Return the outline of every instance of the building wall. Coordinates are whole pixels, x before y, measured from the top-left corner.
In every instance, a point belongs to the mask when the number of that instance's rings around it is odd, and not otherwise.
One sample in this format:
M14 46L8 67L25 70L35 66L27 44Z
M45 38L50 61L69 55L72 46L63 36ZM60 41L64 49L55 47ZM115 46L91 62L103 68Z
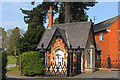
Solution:
M88 36L87 44L86 44L86 48L85 48L83 57L84 61L83 64L84 62L84 67L83 65L85 72L89 72L90 70L90 72L95 70L93 69L95 66L95 60L97 56L95 55L97 54L95 50L95 41L94 43L95 39L94 41L94 35L92 34L94 34L92 30L92 26L91 28ZM88 68L87 63L87 52L88 54L87 50L90 50L90 66ZM93 44L88 47L87 46L88 45L88 39L90 42L91 43ZM93 46L92 48L90 47Z
M59 50L59 49L57 49L56 47L58 46L60 46L60 49L64 52L65 52L64 54L66 55L64 55L65 60L67 58L67 50L66 50L65 44L64 44L62 39L59 39L57 37L52 45L52 47L51 50L50 50L45 53L46 56L47 56L46 59L48 64L51 64L51 61L52 63L55 63L55 51ZM50 57L50 59L47 58ZM56 50L54 51L54 50ZM46 53L48 53L46 54ZM55 48L56 48L56 49ZM62 49L61 48L62 48ZM50 66L49 67L50 67Z
M109 51L111 59L112 60L117 60L118 61L119 60L118 53L118 35L119 37L118 32L118 19L114 24L110 25L112 26L107 29L112 31L110 32L109 33L109 42L110 46L109 47Z
M45 54L45 56L48 56L44 59L47 60L47 64L50 64L48 65L49 68L51 66L51 61L53 65L53 63L55 63L55 59L54 59L56 55L55 55L55 53L57 50L62 50L64 52L64 61L65 61L65 65L67 65L67 56L68 56L68 53L67 52L68 50L67 50L67 47L65 47L65 45L62 39L61 38L54 38L55 40L53 42L51 46L51 50L46 52L47 54ZM82 55L81 55L81 71L84 72L85 69L85 52L84 49L82 49ZM92 33L92 30L91 29L88 36L88 40L87 41L90 40L92 43L95 43L93 42L95 40L93 39L93 34L91 34ZM74 53L73 53L73 64L76 63L76 59L75 59L76 58L75 55L76 55L75 50L73 50ZM75 67L73 66L73 69L75 69ZM48 58L48 57L50 57ZM87 45L87 44L86 45Z
M118 29L120 32L120 17L117 23L118 23ZM118 43L118 52L120 52L120 40Z
M105 60L104 62L106 61L106 64L107 62L106 60L109 58L108 57L109 54L112 61L110 62L113 63L113 59L115 62L117 60L118 62L118 46L120 43L118 45L118 19L116 22L112 24L109 28L106 29L108 30L112 30L109 32L105 31L101 31L101 32L95 33L95 39L98 44L102 50L102 53L100 57L101 57L101 60ZM102 32L103 32L103 41L99 41L99 34Z

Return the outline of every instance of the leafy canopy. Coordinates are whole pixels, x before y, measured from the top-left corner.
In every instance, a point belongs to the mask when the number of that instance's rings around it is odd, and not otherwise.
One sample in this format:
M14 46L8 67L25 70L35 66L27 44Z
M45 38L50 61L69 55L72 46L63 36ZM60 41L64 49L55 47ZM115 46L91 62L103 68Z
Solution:
M8 45L7 52L9 55L15 55L15 56L19 54L19 50L16 45L18 42L19 37L20 39L20 29L17 27L12 30L12 35L11 33Z

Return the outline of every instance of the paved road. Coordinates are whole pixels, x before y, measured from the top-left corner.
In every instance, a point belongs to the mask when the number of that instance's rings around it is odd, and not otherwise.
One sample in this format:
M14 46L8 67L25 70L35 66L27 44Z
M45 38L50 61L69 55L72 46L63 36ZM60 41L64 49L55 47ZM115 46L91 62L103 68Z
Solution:
M7 67L7 69L12 67L16 67L16 64L10 64L8 65L7 65L6 69Z
M28 77L22 76L18 75L20 76L15 76L15 73L14 76L12 74L8 74L7 76L7 80L48 80L46 79L51 80L94 80L92 79L97 80L109 80L107 79L114 80L119 80L118 77L119 75L120 77L120 72L116 72L118 71L114 72L102 71L97 71L93 73L87 73L81 74L73 77L69 77L66 79L65 77L64 79L58 78L59 79L53 78L38 78ZM105 79L102 79L103 78Z
M7 78L7 80L120 80L116 78L103 78L105 79L101 78L66 78L68 79L64 78L46 78L48 79L44 78Z
M86 73L82 74L72 77L73 78L118 78L119 75L120 77L120 72L114 71L111 72L107 71L97 71L93 73Z

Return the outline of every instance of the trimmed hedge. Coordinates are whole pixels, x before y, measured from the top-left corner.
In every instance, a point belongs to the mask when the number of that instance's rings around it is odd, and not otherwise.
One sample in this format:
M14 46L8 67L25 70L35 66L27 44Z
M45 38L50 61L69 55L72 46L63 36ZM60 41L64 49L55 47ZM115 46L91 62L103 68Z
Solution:
M20 62L19 64L20 60L20 56L22 57L22 68L24 75L29 76L42 75L44 74L44 60L43 62L44 58L43 59L40 53L41 52L36 51L32 51L30 52L26 52L21 55L19 56L17 61L19 66Z
M2 53L2 80L5 80L6 79L6 75L4 74L6 74L6 70L7 60L7 56L5 51L3 52L0 52L0 55Z

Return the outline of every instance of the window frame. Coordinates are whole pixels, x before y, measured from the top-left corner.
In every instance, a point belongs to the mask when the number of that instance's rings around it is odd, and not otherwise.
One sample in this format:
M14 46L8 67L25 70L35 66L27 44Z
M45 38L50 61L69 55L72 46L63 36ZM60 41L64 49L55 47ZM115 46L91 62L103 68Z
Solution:
M118 30L118 41L120 41L120 30Z
M98 62L100 58L100 54L97 53L97 60Z
M103 32L102 32L100 33L99 34L99 41L103 41ZM101 38L102 35L102 40Z
M89 51L87 54L87 67L90 67L91 61L91 56ZM88 57L89 57L89 58L88 59Z

